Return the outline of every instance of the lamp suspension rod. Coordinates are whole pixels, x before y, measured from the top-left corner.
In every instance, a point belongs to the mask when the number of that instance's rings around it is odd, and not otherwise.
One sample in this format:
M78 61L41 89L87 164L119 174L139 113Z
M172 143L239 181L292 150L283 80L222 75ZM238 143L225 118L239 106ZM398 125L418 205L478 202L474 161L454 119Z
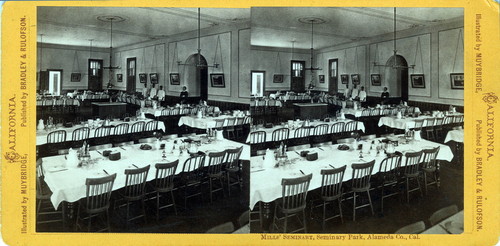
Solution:
M311 20L311 51L310 49L311 57L311 70L313 67L313 41L314 25L314 20Z
M200 42L201 36L200 32L201 26L201 21L200 8L198 8L198 50L197 48L198 54L198 66L202 65L201 64L201 46Z
M394 59L396 59L397 50L396 43L396 27L397 29L396 22L396 7L394 7L394 26L393 41L394 45L393 43L394 49Z

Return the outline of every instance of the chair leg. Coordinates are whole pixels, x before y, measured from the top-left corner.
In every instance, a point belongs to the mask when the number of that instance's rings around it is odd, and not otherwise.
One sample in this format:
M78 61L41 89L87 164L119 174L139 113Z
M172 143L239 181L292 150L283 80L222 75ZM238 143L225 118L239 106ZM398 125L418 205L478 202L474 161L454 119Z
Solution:
M425 171L424 171L423 175L424 181L423 179L424 185L425 195L429 194L428 193L427 182L427 175Z
M230 191L231 193L231 189L230 176L229 172L226 171L227 184L228 190L228 195L231 196Z
M326 220L325 222L326 216L326 202L323 201L323 209L322 224L322 229L324 232L325 228L325 224Z
M159 192L156 192L156 219L158 223L159 219L159 206L160 208L159 201Z
M106 210L106 214L107 226L108 232L111 232L110 222L109 217L109 212L110 211Z
M171 194L172 202L175 214L176 215L177 215L177 211L176 207L175 200L173 192L173 190L170 191Z
M341 198L339 198L338 201L339 210L341 221L342 225L343 223L343 217L341 203Z
M355 221L356 205L356 192L353 192L353 221Z
M373 205L371 200L371 196L369 190L367 190L368 199L369 201L372 214L373 216L374 214Z
M302 210L303 216L303 222L304 228L304 232L307 233L307 228L306 217L305 210L306 209Z
M283 233L286 233L287 231L288 218L288 214L285 214L284 229Z

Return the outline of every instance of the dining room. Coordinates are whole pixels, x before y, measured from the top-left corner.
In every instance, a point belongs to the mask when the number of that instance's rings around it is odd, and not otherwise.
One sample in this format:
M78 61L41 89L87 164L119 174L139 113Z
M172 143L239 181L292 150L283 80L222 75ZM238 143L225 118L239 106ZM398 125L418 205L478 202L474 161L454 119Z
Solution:
M380 234L407 233L453 234L463 232L464 140L464 94L461 80L464 70L464 14L462 8L378 8L334 7L330 8L256 7L252 9L250 46L253 51L252 73L250 106L253 120L247 142L251 144L250 193L251 233L350 233Z
M246 87L240 85L240 75L238 49L239 33L249 29L250 9L85 7L39 6L37 12L37 127L36 131L37 169L37 232L101 232L170 233L204 233L248 231L248 204L250 147L245 141L249 132L250 115Z

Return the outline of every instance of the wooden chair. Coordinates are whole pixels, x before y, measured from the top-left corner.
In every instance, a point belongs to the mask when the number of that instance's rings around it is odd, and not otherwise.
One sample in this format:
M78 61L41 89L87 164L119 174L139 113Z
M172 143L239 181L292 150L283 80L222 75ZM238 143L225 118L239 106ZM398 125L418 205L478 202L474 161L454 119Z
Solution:
M109 217L109 213L110 199L114 182L116 178L116 173L105 177L97 178L86 178L86 197L80 200L77 212L77 216L75 224L75 230L77 230L80 225L80 220L88 220L87 225L87 231L90 232L92 225L92 219L96 218L104 212L106 216L105 227L98 231L110 231ZM84 215L88 215L85 218Z
M177 211L173 192L174 190L174 179L179 160L175 160L175 161L167 163L159 163L155 164L156 171L155 178L153 185L153 189L155 193L156 203L156 220L159 221L159 213L160 209L168 208L169 207L173 207L175 213L177 216ZM164 205L160 207L160 194L170 193L171 202Z
M418 152L409 152L405 154L406 159L405 163L403 167L403 176L405 180L405 191L408 204L409 202L409 195L411 192L419 190L421 195L422 196L423 196L422 191L420 184L419 177L420 159L422 154L422 150ZM417 184L417 188L410 189L410 181L415 180Z
M225 131L228 137L228 139L233 139L236 137L235 130L235 126L236 118L232 117L230 118L228 118L224 119L223 128Z
M356 215L356 210L363 207L370 206L372 214L374 216L374 212L370 194L370 182L372 171L374 166L375 160L369 162L358 164L352 164L351 167L353 169L352 173L351 186L351 190L353 193L353 221L355 221ZM357 193L361 192L366 192L368 197L368 203L358 206L356 205L357 199Z
M416 131L421 131L424 123L424 119L418 119L414 120L415 124L414 128L412 129Z
M400 168L402 156L400 155L395 155L386 158L381 162L380 166L379 171L376 176L377 182L380 190L381 206L381 212L383 212L384 199L400 194L398 187L399 168ZM385 192L387 188L393 191L388 193Z
M437 119L436 117L434 128L434 134L436 138L436 140L442 141L443 137L443 127L444 117L438 117Z
M341 207L342 199L342 187L344 174L346 169L346 165L339 168L329 169L322 169L321 172L322 177L321 192L319 195L320 196L318 200L311 200L311 214L315 208L322 207L322 229L325 230L325 226L326 222L335 218L340 217L342 223L343 223L342 206ZM328 210L333 212L335 209L335 205L338 205L339 213L327 218L326 216L327 210L327 204L332 204L331 210L329 208ZM319 199L320 203L321 204L315 205ZM337 204L333 203L337 200ZM313 193L314 198L315 193Z
M125 123L121 123L121 124L115 126L114 131L114 135L123 135L128 133L129 124Z
M219 233L217 234L226 233L231 233L235 231L235 230L234 226L232 222L227 222L220 225L214 227L206 231L206 233Z
M225 152L224 160L224 164L225 168L224 171L226 175L227 184L228 188L228 193L230 197L231 194L231 187L235 185L237 185L238 186L240 190L242 190L241 171L240 161L240 157L242 152L243 146L241 146L241 147L233 149L227 149ZM234 177L233 182L231 182L231 177Z
M275 142L283 141L287 141L289 137L289 129L287 128L281 128L274 130L272 133L272 141Z
M244 117L237 117L236 120L235 125L236 137L239 138L242 134L243 136L244 126L244 122L246 118Z
M123 189L123 193L119 192L122 198L125 202L124 206L126 206L126 220L127 226L129 222L143 217L146 224L147 222L145 207L145 190L146 182L148 174L150 168L150 164L146 166L141 168L127 169L126 168L124 172L126 181L125 182L125 186ZM140 202L142 207L142 214L134 217L130 218L130 205L137 202Z
M65 130L55 130L57 131L50 132L47 136L47 143L60 143L66 141L66 137L67 133Z
M344 134L348 135L357 131L357 126L358 122L356 121L350 121L346 123L345 122L344 129Z
M36 224L56 223L60 222L63 224L63 228L65 228L65 220L63 216L63 212L59 210L54 210L50 198L52 194L44 179L43 162L41 158L36 160ZM58 215L61 217L56 219L52 215Z
M319 146L327 144L331 144L331 138L328 136L329 132L329 128L328 124L319 124L313 128L312 141L312 145L316 147L317 146Z
M436 187L439 191L440 184L439 179L439 164L437 159L436 158L440 148L438 145L438 147L430 149L425 149L421 151L423 152L422 169L423 180L425 191L426 196L428 192L428 186L431 185L436 185ZM428 178L432 178L431 182L427 182Z
M82 127L75 129L72 134L72 141L78 141L85 140L89 138L90 130L90 128L88 127Z
M294 130L294 138L289 141L289 145L292 146L298 147L300 149L301 147L306 148L310 147L310 143L309 139L311 127L300 127ZM298 148L293 148L296 149Z
M95 130L94 135L95 138L103 137L107 137L111 135L111 130L114 128L111 126L101 126L103 127L99 127Z
M265 143L266 141L266 132L264 131L255 131L250 133L250 144L254 144Z
M132 124L131 128L130 133L141 133L144 129L145 123L144 121L141 121L137 122L133 124Z
M312 174L300 177L288 179L282 179L282 195L281 199L277 200L274 213L272 228L271 232L274 232L275 228L280 229L277 223L283 220L284 222L283 230L279 230L279 232L284 233L290 233L297 232L302 230L307 234L307 226L305 210L307 204L306 200L310 182L312 178ZM291 216L295 216L299 217L300 212L302 215L302 219L301 224L303 226L291 232L287 232L288 226L288 220Z
M152 133L157 131L158 129L158 121L154 120L152 121L150 121L145 124L144 128L144 132L148 132Z
M223 186L224 188L223 182L224 174L222 169L224 163L225 151L220 151L222 152L214 152L208 153L208 161L206 165L207 173L207 177L209 185L210 198L210 202L213 202L213 193L218 192L216 191L221 191L224 196L225 196ZM220 187L219 188L215 188L215 181L219 181L220 185Z
M431 226L438 224L438 223L447 218L457 213L458 213L458 209L457 205L453 205L440 209L432 214L429 219L429 222Z
M214 129L219 130L223 130L225 120L223 119L214 119L215 123L215 125Z
M204 163L205 159L205 155L198 155L187 159L183 165L182 171L180 174L182 190L183 190L184 206L187 207L187 199L198 196L202 197L202 170Z
M332 134L339 134L343 132L344 131L344 127L345 123L343 122L339 122L335 123L330 126L330 131L328 131Z
M423 221L419 221L419 222L414 223L403 227L397 230L394 234L419 234L426 230L425 224Z
M424 121L426 121L425 125L424 130L426 134L426 138L429 140L435 140L434 130L435 118L429 118Z

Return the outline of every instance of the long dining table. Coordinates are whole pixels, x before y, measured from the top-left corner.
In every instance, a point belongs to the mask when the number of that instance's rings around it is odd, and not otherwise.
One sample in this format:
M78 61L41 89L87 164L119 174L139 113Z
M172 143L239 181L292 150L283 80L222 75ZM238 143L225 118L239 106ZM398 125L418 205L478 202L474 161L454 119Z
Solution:
M289 123L288 122L284 122L280 124L274 126L270 128L265 128L262 126L255 126L256 128L251 132L260 131L264 131L266 134L266 141L268 142L272 141L272 135L273 131L274 131L281 128L286 128L290 129L288 139L293 139L295 134L296 129L300 128L299 127L299 126L303 125L303 121L294 121L295 122L291 123L298 127L296 127L291 128ZM323 124L327 124L330 130L331 125L332 125L339 122L343 122L344 124L348 122L351 122L353 120L345 119L337 119L339 120L335 120L327 122L318 120L311 121L309 124L309 128L313 128L318 125ZM365 132L365 127L363 122L359 121L357 121L357 129L355 130L359 130ZM251 140L251 134L249 134L246 140L248 144ZM312 129L309 134L312 135Z
M379 128L380 127L385 125L391 128L399 129L403 130L407 130L415 127L415 121L418 120L424 120L423 127L427 127L427 123L426 119L430 119L437 118L429 115L420 115L422 116L414 117L403 117L399 118L395 116L389 116L381 117L378 123ZM454 113L449 115L450 116L464 115L462 113Z
M47 135L52 132L58 130L65 130L67 134L66 135L66 141L72 141L72 132L77 129L86 126L87 122L86 124L76 124L71 127L67 127L59 126L53 129L49 130L36 130L36 145L42 145L47 143ZM110 126L115 126L120 124L125 123L129 124L129 133L131 125L140 121L144 121L146 123L153 120L145 118L146 119L140 119L127 121L119 120L114 120L110 121ZM158 121L157 130L161 130L165 131L165 127L164 122ZM95 134L95 129L91 129L89 134L89 138L93 138ZM110 135L114 135L114 132L111 132Z
M125 187L125 169L130 169L139 168L150 165L150 169L147 177L147 181L152 181L155 177L155 173L154 164L159 163L170 162L180 160L175 174L181 173L183 164L190 156L185 150L181 155L177 150L176 152L166 151L166 158L163 158L163 150L155 147L156 143L151 143L152 149L148 150L141 150L141 144L137 144L100 150L90 151L90 164L85 167L78 167L77 163L69 161L71 158L67 155L59 155L42 158L42 165L45 177L45 181L52 192L50 199L53 206L57 209L61 202L75 202L86 196L86 189L85 182L87 178L97 178L102 177L116 173L117 175L113 187L113 191ZM201 140L201 144L197 150L206 153L223 151L227 149L235 149L244 146L240 157L241 160L250 160L250 146L226 139L214 140L209 143L204 134L196 136ZM116 152L120 152L121 159L113 161L101 154L106 150L110 150ZM184 138L178 138L178 139L166 141L160 141L167 146L173 146L174 141L181 142Z
M289 163L283 166L274 167L274 161L268 161L262 156L257 156L251 157L251 165L250 174L252 182L250 188L250 210L259 202L270 203L282 196L282 191L281 180L284 178L295 178L313 173L309 187L309 191L321 187L321 169L332 169L332 166L338 168L347 165L344 177L344 181L349 181L352 177L352 171L351 164L356 163L363 163L375 160L375 164L372 175L378 172L382 161L387 156L382 152L378 154L373 150L368 154L365 153L361 158L358 150L353 150L352 147L348 150L338 150L339 144L306 149L306 150L318 153L318 159L314 161L308 161L297 151L288 151L287 154ZM418 151L431 148L440 147L437 157L438 160L452 161L453 154L449 146L425 140L413 140L406 144L404 138L399 137L400 144L394 149L402 153ZM406 160L403 156L402 164ZM366 143L360 140L359 144Z
M199 118L196 116L186 115L188 116L183 116L179 119L178 126L186 125L187 126L194 128L202 129L206 129L215 128L216 126L216 121L219 120L223 120L229 118L236 118L236 116L228 115L221 115L217 117L206 116L206 117Z

